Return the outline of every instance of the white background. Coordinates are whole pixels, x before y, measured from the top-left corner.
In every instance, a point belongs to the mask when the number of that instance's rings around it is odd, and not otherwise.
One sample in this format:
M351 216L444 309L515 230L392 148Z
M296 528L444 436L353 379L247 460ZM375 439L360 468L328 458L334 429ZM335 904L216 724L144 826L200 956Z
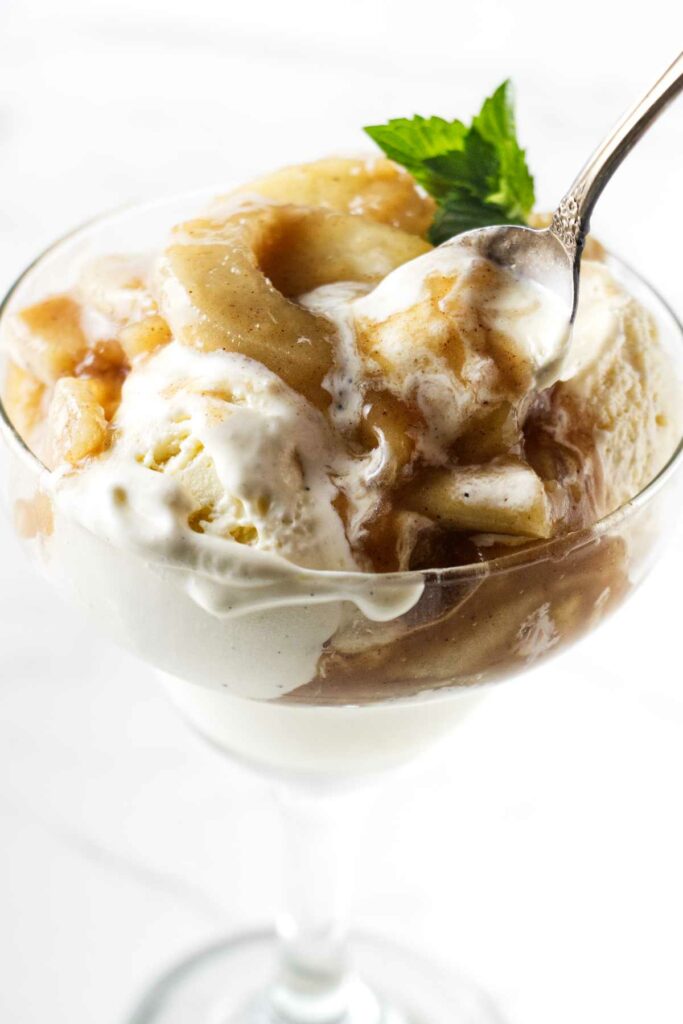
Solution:
M364 146L360 125L415 112L469 117L484 94L509 75L517 85L520 133L537 179L541 208L553 204L602 132L675 55L683 38L683 19L666 0L631 7L596 1L554 6L539 2L398 2L298 0L251 3L117 0L0 1L0 284L5 284L53 237L103 208L140 196L235 178L269 166ZM682 1020L683 848L683 675L681 663L683 545L679 537L649 581L617 618L559 662L499 689L448 744L388 789L371 817L355 909L359 919L412 942L487 986L510 1024L668 1024ZM121 1024L127 1008L156 972L201 941L267 918L276 894L276 834L260 784L202 749L167 707L145 667L100 638L29 574L5 525L0 530L0 1015L3 1024ZM651 279L681 313L683 102L661 120L613 181L593 221L597 233Z

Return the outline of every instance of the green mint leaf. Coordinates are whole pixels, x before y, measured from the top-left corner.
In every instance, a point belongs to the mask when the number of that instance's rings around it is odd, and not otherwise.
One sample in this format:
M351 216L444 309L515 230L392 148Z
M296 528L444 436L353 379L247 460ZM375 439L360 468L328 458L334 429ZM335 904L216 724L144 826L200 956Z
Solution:
M503 207L463 192L449 196L438 208L429 233L429 239L435 246L461 233L480 227L511 223L524 223L520 220L511 219Z
M472 124L486 140L494 143L516 138L516 127L514 111L512 86L510 80L506 80L495 91L492 95L485 100L479 113L473 119Z
M464 148L460 151L455 151L429 158L425 162L430 171L437 174L440 180L448 184L446 196L457 190L462 190L485 200L498 186L500 171L500 161L495 146L483 138L474 127L467 131L464 140Z
M437 201L439 205L430 236L432 241L441 241L465 230L500 223L526 223L534 203L534 182L527 165L525 152L517 141L512 88L510 81L504 81L486 101L468 128L459 119L450 122L438 117L423 118L418 115L408 119L392 119L386 125L366 126L365 130L389 158L404 166Z
M508 79L485 101L480 112L473 120L473 126L483 138L495 147L500 163L500 173L497 186L490 195L490 200L506 209L512 218L526 220L534 205L534 183L526 162L526 155L517 142L512 85Z
M441 190L441 180L439 174L429 168L426 162L431 158L462 149L467 130L460 120L449 122L439 117L425 118L417 115L410 119L404 118L392 119L387 124L365 127L364 131L372 138L388 157L406 168L430 193L438 195ZM443 182L444 188L448 189L448 182Z

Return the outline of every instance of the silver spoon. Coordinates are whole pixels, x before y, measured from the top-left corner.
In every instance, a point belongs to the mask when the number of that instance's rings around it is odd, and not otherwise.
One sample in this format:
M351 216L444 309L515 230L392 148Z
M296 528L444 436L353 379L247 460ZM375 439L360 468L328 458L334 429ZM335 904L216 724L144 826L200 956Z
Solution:
M593 153L560 203L548 228L541 230L518 226L496 226L468 231L446 243L465 246L468 251L514 271L515 275L533 280L560 297L567 309L566 352L577 307L579 283L580 260L593 209L606 184L626 156L662 111L683 89L683 52L642 99L626 114Z

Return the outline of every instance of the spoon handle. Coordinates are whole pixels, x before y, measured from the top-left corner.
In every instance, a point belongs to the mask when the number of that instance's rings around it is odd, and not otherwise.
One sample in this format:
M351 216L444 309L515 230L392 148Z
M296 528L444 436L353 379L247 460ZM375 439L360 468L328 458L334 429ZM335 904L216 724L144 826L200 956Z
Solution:
M592 210L603 189L619 165L662 111L683 89L683 52L673 63L642 99L626 114L597 148L589 159L560 203L553 217L551 230L571 254L580 254L589 225Z

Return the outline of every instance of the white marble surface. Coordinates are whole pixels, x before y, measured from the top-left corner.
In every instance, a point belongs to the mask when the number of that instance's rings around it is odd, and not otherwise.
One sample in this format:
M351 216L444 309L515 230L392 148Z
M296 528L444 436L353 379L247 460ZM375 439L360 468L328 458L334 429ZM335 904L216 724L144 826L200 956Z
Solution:
M467 114L486 90L510 74L518 85L521 129L545 206L555 199L587 149L637 92L675 55L683 20L665 0L648 3L647 19L622 9L616 26L607 4L575 2L564 33L551 26L548 6L534 1L467 5L346 0L343 5L265 0L258 4L63 0L58 4L0 2L0 284L5 284L52 237L101 208L141 195L218 181L275 163L363 145L359 125L408 112ZM679 535L664 561L620 616L562 660L498 691L450 742L385 793L371 821L356 903L359 918L431 951L487 985L511 1024L677 1023L683 1014L681 985L683 709L680 584L683 544ZM260 784L202 749L169 710L146 668L95 635L28 572L4 523L0 529L0 1021L12 1024L121 1024L135 995L172 959L222 932L267 919L277 888L275 829ZM595 218L597 232L655 281L679 311L683 104L664 118L614 181ZM588 18L596 30L579 57Z

